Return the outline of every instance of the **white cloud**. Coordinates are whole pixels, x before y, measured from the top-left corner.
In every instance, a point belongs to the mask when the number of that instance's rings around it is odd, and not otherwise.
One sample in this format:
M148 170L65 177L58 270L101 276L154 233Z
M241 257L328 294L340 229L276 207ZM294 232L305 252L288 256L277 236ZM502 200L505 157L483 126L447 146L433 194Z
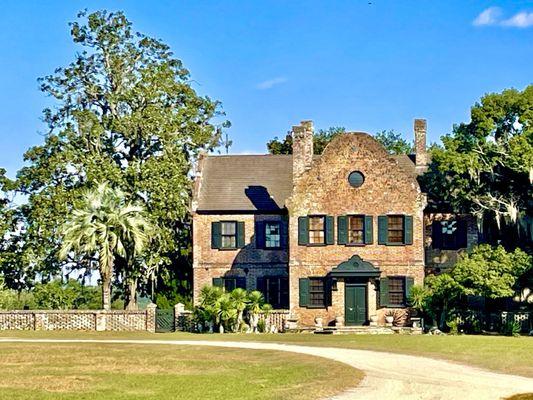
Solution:
M501 22L501 25L506 26L512 27L525 28L533 26L533 12L527 12L523 11L525 12L520 12L516 14L510 18L505 20Z
M256 88L260 90L265 90L270 89L275 86L287 82L287 78L283 77L277 77L272 79L266 80L257 84Z
M475 18L473 22L472 22L474 26L478 26L495 25L499 22L499 18L501 14L501 9L498 7L489 7L483 11Z

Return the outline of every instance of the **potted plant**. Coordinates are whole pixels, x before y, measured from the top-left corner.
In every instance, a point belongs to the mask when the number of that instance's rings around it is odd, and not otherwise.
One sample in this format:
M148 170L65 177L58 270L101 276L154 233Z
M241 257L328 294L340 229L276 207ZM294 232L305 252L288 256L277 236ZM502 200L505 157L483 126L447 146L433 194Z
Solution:
M388 325L392 325L392 324L394 320L395 313L394 310L388 310L385 315L385 320Z

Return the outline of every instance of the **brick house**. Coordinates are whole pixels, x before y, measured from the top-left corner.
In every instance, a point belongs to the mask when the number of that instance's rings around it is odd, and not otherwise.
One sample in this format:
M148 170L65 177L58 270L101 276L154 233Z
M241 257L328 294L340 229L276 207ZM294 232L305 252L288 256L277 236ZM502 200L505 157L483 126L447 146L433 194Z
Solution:
M476 240L475 224L470 220L426 209L427 201L416 177L427 169L426 120L415 120L415 155L392 156L370 135L360 132L339 135L326 148L321 156L313 155L313 124L308 120L293 128L293 155L263 155L201 156L197 166L193 202L193 258L194 302L198 301L200 289L206 285L218 285L230 290L236 287L260 290L274 308L291 310L301 326L313 326L317 317L323 318L324 324L365 325L373 315L383 324L386 311L392 308L406 309L410 287L414 284L422 284L426 266L433 272L443 270L452 263L458 253Z

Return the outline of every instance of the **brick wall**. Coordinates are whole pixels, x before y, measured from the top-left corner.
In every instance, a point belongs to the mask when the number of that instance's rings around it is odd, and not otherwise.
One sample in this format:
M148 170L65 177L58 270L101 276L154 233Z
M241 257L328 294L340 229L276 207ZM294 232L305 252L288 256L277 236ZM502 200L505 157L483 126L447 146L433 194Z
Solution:
M38 310L0 311L0 330L72 330L95 331L155 331L155 308L150 307L146 310L140 311L131 311L73 310Z
M241 277L246 277L248 290L256 289L256 281L258 277L275 275L280 276L287 276L288 250L265 250L256 248L254 229L256 221L280 221L285 217L278 214L264 215L242 214L214 214L195 214L193 221L193 273L194 302L198 302L199 292L203 286L212 285L212 279L224 276ZM232 250L211 249L211 223L218 221L241 221L245 223L245 244L244 248Z

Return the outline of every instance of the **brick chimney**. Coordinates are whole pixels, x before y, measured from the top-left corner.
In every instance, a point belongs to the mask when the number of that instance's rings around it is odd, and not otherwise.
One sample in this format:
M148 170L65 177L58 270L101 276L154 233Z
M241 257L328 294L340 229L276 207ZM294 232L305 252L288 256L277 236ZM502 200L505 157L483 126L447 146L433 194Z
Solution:
M308 170L311 166L313 155L313 135L314 129L312 121L302 121L300 125L292 127L293 149L293 181L302 175L304 171Z
M415 149L416 161L416 172L423 172L427 170L428 162L428 154L426 146L427 123L425 119L415 119L414 122Z

